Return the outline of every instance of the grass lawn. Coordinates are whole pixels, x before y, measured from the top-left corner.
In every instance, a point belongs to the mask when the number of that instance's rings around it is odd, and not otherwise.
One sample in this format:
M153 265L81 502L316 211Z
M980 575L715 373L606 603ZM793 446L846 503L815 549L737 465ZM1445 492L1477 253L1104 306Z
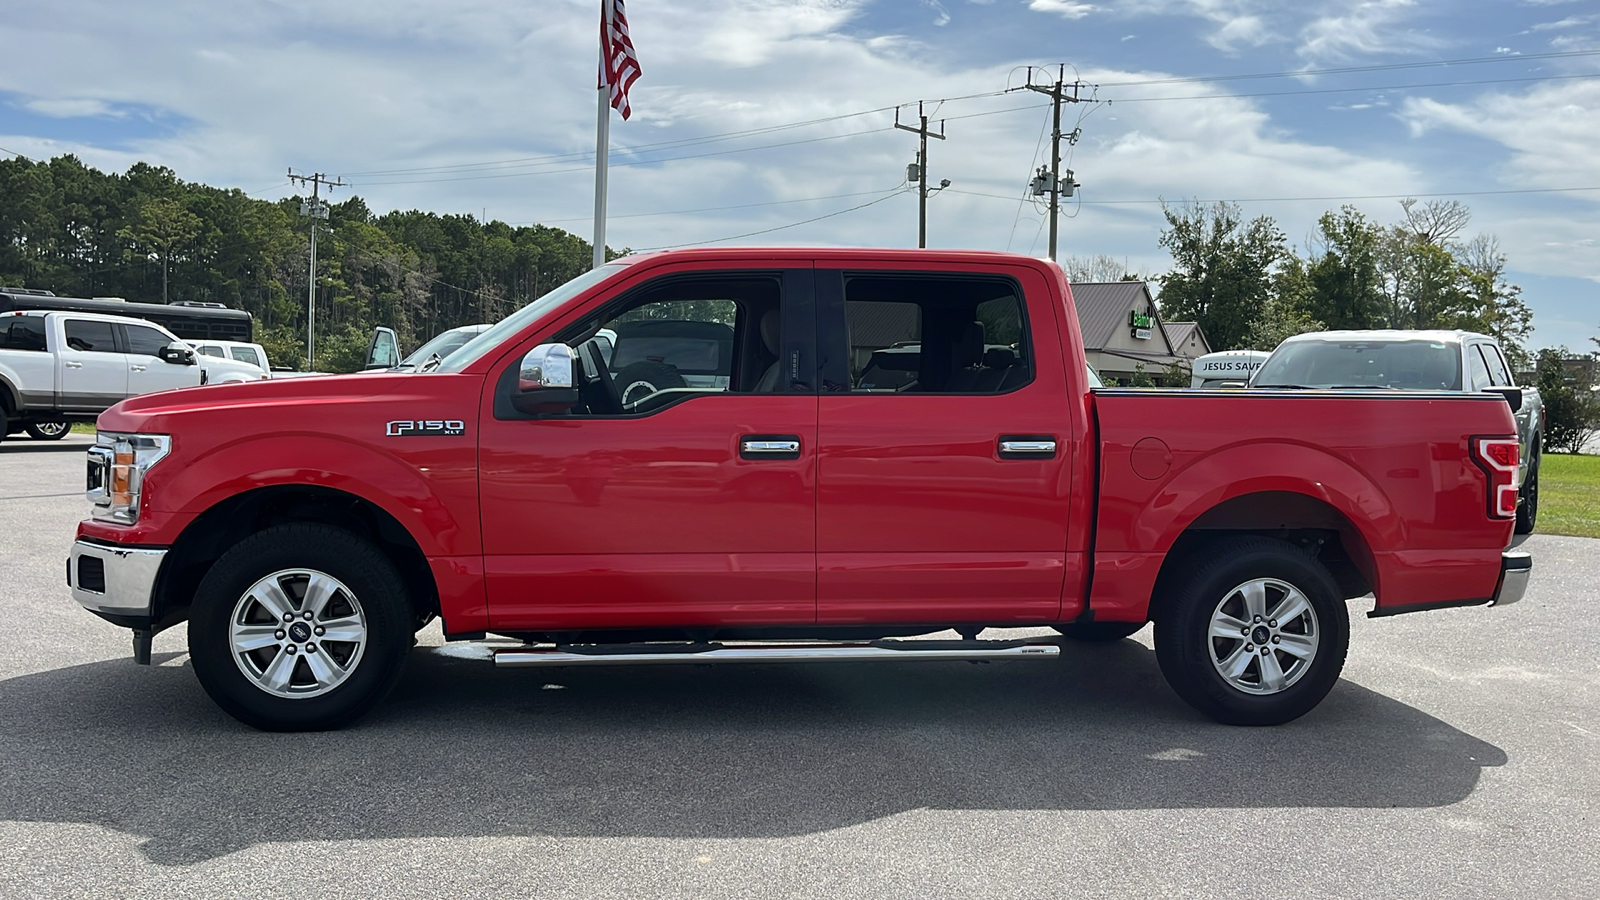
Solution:
M71 433L93 436L96 434L96 428L94 424L78 422L72 424Z
M1600 538L1600 456L1545 453L1541 461L1539 510L1536 533L1556 534Z

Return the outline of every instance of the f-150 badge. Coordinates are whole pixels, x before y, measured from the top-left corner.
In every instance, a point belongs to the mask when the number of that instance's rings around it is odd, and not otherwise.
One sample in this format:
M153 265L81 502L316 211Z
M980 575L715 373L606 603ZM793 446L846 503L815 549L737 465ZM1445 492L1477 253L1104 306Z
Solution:
M453 436L465 434L465 423L461 420L400 420L387 423L386 436Z

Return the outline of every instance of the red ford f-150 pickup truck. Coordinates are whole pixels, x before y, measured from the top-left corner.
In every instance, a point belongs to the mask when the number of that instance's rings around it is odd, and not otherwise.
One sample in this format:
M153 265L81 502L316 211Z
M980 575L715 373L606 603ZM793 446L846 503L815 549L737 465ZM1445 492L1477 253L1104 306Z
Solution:
M92 612L134 631L135 658L148 662L151 634L186 620L192 665L205 690L230 714L261 729L338 727L374 706L396 681L417 630L437 616L451 641L503 636L485 648L498 665L580 665L769 660L1050 658L1059 641L979 639L986 627L1052 626L1069 639L1116 640L1153 621L1158 661L1174 691L1221 722L1272 725L1313 708L1339 677L1348 645L1347 599L1374 594L1372 616L1520 599L1532 568L1527 553L1507 550L1516 511L1517 434L1508 402L1496 394L1092 389L1067 279L1053 263L997 253L872 250L739 249L664 252L610 262L531 303L441 362L407 372L259 383L135 397L102 414L87 476L94 515L80 524L67 569L72 595ZM729 372L728 378L620 395L604 338L644 321L706 322L731 328L732 341L677 338L634 355L665 367ZM916 345L914 374L886 388L860 377L876 350ZM961 640L897 640L952 628Z

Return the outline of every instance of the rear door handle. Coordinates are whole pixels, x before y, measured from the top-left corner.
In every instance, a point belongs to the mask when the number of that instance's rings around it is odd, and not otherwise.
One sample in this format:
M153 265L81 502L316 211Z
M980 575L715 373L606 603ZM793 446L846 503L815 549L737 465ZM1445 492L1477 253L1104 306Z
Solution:
M69 361L64 363L64 366L67 368L77 369L82 368L82 362L75 362Z
M998 454L1001 459L1027 459L1054 458L1057 454L1057 441L1053 435L1002 435L998 441Z
M140 372L145 371L147 367L144 365L131 365L130 368L131 371Z
M745 435L740 438L740 457L747 459L798 459L800 455L801 443L798 435Z

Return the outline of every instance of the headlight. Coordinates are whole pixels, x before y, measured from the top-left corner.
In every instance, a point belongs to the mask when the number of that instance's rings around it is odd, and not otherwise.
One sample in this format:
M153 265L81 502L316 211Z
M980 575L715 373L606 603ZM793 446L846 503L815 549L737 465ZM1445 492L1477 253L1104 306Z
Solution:
M98 432L96 445L89 451L86 496L93 505L93 518L131 525L138 520L143 483L148 470L170 452L171 438L165 435Z

